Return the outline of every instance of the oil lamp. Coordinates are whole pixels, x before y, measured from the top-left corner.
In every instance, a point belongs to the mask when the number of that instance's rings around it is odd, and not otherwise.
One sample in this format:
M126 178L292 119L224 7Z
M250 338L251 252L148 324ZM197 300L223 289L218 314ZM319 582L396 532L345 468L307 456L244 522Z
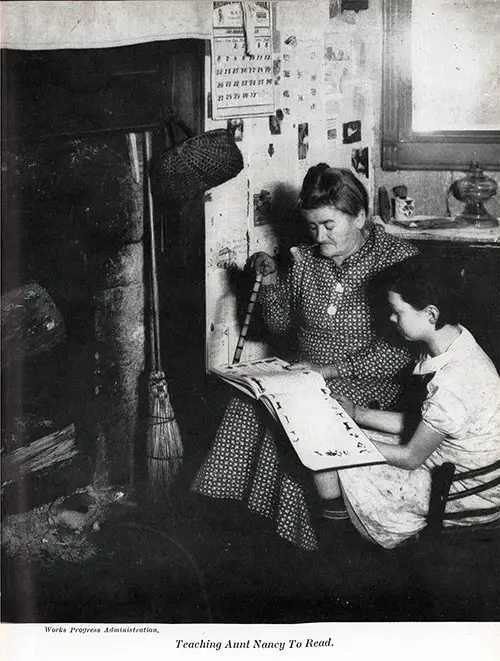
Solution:
M456 221L474 225L480 228L486 228L495 227L499 225L498 219L492 216L484 207L484 203L496 194L497 190L497 184L492 178L485 176L478 162L471 162L468 170L466 176L454 182L451 187L451 191L455 198L465 203L464 211L456 218Z

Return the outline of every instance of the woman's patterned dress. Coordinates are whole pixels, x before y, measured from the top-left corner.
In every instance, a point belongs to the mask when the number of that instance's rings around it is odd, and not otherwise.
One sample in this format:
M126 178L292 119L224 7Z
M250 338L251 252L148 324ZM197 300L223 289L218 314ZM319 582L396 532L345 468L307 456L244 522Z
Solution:
M411 359L407 349L398 339L381 335L370 290L377 275L389 267L417 253L416 248L404 240L388 235L380 225L372 225L367 239L361 248L338 267L333 260L319 256L314 246L301 245L294 252L294 258L286 274L274 285L261 287L260 302L264 319L270 331L282 335L293 333L297 342L299 359L326 365L332 363L338 366L340 378L326 381L333 395L342 393L362 405L375 403L382 408L391 408L400 393L400 376ZM312 550L317 548L316 535L310 519L307 491L311 476L290 453L288 445L261 404L239 395L231 400L226 410L213 445L192 484L192 490L216 498L244 499L250 509L275 521L277 534L299 547Z

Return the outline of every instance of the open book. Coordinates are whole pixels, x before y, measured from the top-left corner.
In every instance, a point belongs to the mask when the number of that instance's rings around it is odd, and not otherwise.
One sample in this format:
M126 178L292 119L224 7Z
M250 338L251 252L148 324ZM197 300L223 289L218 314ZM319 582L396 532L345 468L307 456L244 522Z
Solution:
M280 423L303 464L314 471L381 463L386 463L383 456L335 399L331 397L323 377L317 372L306 370L288 370L290 364L278 358L273 357L234 364L219 368L212 368L211 372L251 397L262 402Z

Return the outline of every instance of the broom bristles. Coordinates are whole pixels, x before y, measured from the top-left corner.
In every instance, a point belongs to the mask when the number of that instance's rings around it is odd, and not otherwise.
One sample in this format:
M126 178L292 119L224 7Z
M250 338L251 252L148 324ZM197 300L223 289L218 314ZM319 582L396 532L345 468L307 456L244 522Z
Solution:
M182 464L183 456L183 447L180 433L170 401L166 382L162 371L151 374L150 381L150 414L147 431L148 479L148 489L151 497L160 498L167 494Z

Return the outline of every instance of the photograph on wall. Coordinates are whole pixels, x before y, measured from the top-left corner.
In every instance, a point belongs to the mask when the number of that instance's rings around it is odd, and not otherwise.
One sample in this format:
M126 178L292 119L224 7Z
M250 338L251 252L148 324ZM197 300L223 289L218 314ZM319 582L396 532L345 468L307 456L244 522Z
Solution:
M300 162L306 159L308 154L309 148L309 127L308 123L302 123L297 126L298 146L298 158Z
M244 120L240 118L236 118L234 119L228 119L227 126L228 130L232 135L236 143L237 142L242 142L244 135Z
M254 226L258 226L265 225L271 222L272 216L272 192L268 190L263 189L258 193L254 193L253 197L254 215Z
M362 137L361 132L361 120L353 120L343 124L343 144L349 144L361 141Z
M275 114L269 116L269 129L271 135L281 135L281 124L284 118L284 114L281 109L277 109Z
M367 146L362 148L353 148L351 156L351 162L352 166L356 172L363 175L367 178L369 177L369 150Z

